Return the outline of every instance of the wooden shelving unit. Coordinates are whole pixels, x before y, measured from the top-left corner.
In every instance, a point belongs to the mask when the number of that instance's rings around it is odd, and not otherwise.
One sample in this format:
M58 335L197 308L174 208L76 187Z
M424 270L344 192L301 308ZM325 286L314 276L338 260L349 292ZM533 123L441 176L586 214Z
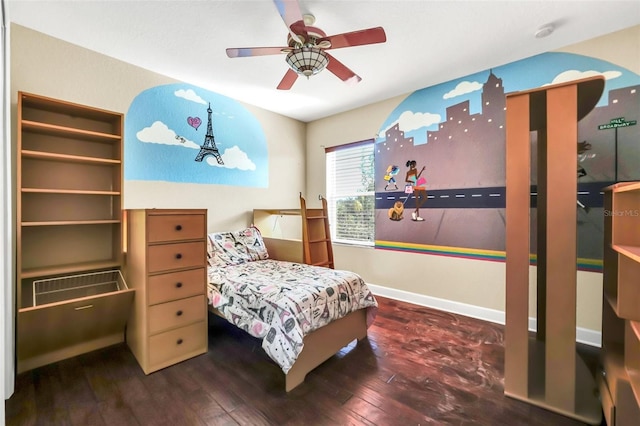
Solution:
M577 178L575 169L576 159L577 123L593 109L600 98L604 87L604 79L597 77L559 84L507 95L506 128L506 312L505 339L505 394L509 396L590 424L599 425L602 417L594 377L576 352L577 225L576 220L576 198ZM532 132L536 134L537 150L537 330L531 339L528 327L529 297L530 209Z
M640 416L640 321L640 258L640 182L626 182L613 185L604 190L604 251L602 344L602 374L599 381L605 417L609 426L617 426L636 425Z
M19 372L124 340L124 326L134 291L124 288L115 292L70 300L51 305L33 306L33 281L68 275L121 268L123 260L121 199L122 181L122 114L19 91L17 110L17 252L17 279L16 292L18 308L17 331L17 355Z

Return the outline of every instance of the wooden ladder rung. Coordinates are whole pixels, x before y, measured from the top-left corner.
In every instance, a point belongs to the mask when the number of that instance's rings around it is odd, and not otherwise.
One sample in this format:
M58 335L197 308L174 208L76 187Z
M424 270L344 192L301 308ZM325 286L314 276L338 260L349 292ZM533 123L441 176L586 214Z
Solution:
M305 263L317 266L327 266L333 269L333 255L328 218L326 199L322 198L322 209L307 209L305 199L300 195L301 210L303 221L303 256ZM310 239L310 235L323 236L325 238L318 238ZM315 249L313 253L310 248L313 243ZM318 262L318 258L324 259ZM317 245L324 244L324 247Z

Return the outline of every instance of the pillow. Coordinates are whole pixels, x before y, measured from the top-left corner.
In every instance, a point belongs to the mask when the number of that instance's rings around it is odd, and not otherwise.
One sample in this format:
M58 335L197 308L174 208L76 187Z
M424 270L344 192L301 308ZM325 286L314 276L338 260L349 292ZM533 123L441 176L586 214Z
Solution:
M260 233L258 229L252 226L243 230L232 232L226 232L212 233L208 235L208 261L210 266L215 267L223 267L229 265L234 265L268 258L268 254Z
M236 238L243 241L251 260L264 260L268 258L268 253L261 234L258 228L252 225L244 230L238 232Z
M209 260L210 266L223 267L223 266L239 264L247 262L251 260L245 247L242 241L237 241L233 232L221 232L209 234L209 240L212 248Z

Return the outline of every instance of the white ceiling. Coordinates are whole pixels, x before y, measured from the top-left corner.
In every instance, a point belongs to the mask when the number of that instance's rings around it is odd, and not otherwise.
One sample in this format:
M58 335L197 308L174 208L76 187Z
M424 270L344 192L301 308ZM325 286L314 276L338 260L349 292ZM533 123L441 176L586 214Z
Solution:
M287 29L272 0L127 0L3 0L10 21L141 67L305 122L311 121L534 55L598 36L640 24L640 0L616 1L533 1L335 0L299 0L302 13L310 13L316 16L316 25L330 35L379 26L385 27L387 43L332 50L331 54L362 77L360 84L348 86L326 70L308 80L300 77L290 91L278 91L276 87L287 70L284 55L229 59L224 52L227 47L286 46ZM550 36L540 39L534 37L535 30L546 24L553 24L556 29Z

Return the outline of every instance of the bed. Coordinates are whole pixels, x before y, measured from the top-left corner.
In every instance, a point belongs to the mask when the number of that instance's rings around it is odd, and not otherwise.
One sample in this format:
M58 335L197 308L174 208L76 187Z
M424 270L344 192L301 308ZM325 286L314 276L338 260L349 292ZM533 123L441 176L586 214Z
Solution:
M241 231L214 233L208 235L208 298L210 310L251 335L262 340L262 347L270 358L279 365L285 375L286 391L290 391L303 382L308 372L326 360L355 339L362 340L367 336L367 328L374 321L378 303L364 281L356 273L271 258L259 230L253 226Z

